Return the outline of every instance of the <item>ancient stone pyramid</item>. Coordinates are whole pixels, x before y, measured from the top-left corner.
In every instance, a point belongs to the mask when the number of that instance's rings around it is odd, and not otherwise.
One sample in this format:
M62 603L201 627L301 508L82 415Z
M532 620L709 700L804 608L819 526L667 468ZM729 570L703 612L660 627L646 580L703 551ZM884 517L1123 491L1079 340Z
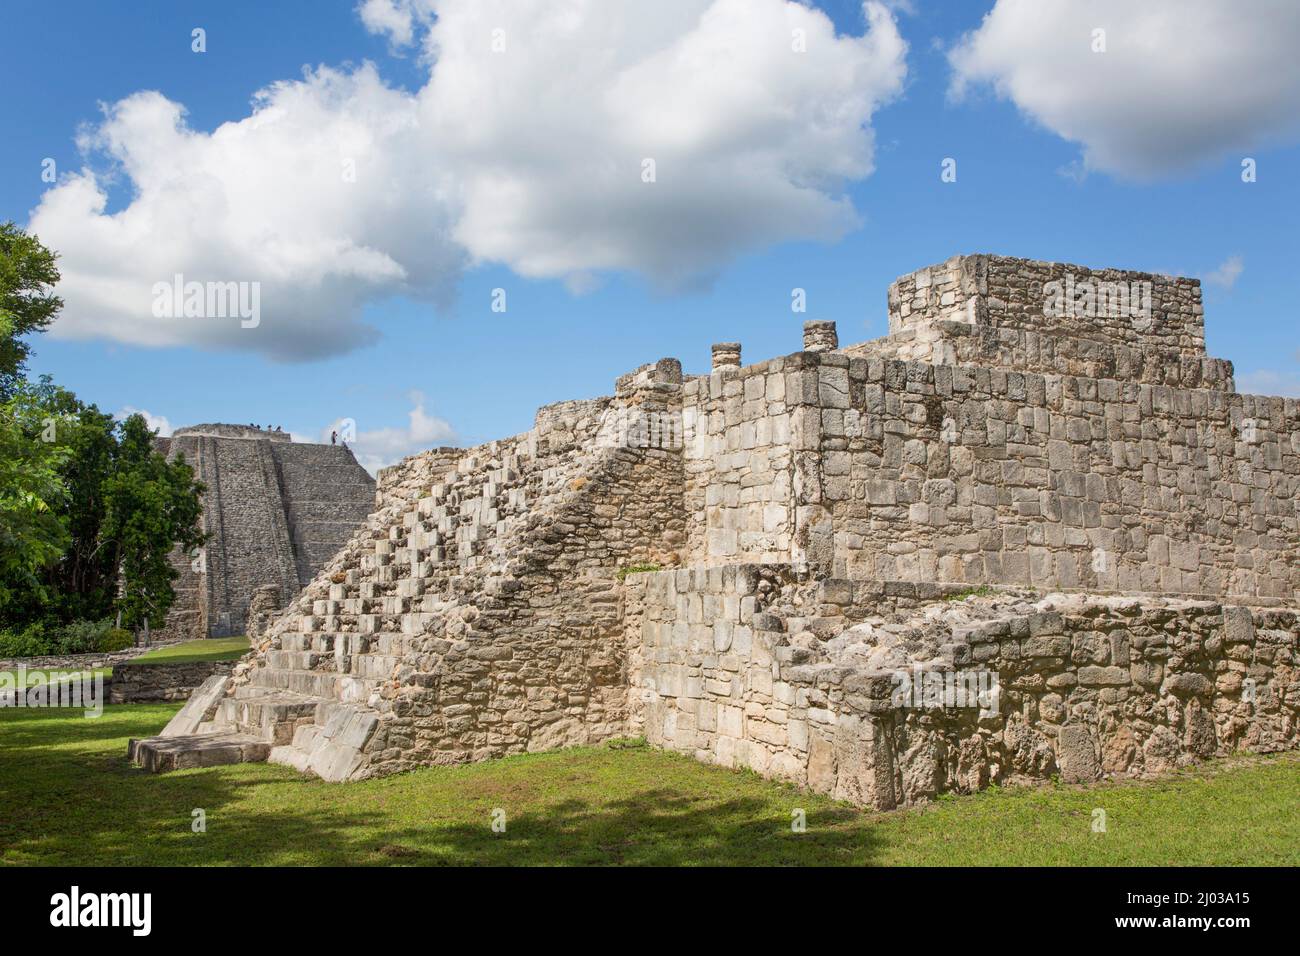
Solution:
M171 437L155 439L160 452L173 459L183 455L206 487L201 527L210 537L199 555L175 553L171 562L180 575L175 583L177 599L159 636L186 639L260 633L259 617L284 608L344 544L373 509L375 482L345 446L293 442L289 433L229 424L204 424L177 429Z
M1206 357L1199 282L983 255L956 258L897 280L889 290L889 337L840 349L832 323L807 323L804 351L743 367L737 343L715 346L712 373L685 377L669 358L619 378L612 396L543 407L528 433L469 449L433 449L380 473L377 509L274 624L234 675L204 684L160 737L131 742L136 760L155 769L264 758L339 781L635 734L722 766L743 766L864 804L888 807L995 781L1153 773L1206 755L1297 746L1297 598L1300 593L1300 408L1295 400L1236 394L1230 363Z

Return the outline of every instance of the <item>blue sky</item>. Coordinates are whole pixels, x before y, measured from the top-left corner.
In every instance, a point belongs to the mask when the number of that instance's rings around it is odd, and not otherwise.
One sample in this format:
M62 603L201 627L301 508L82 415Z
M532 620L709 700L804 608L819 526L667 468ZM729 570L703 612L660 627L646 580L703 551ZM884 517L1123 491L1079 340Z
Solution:
M337 418L355 418L375 461L431 443L474 443L526 429L540 403L607 393L616 375L663 356L679 356L688 372L707 369L710 342L740 339L749 362L798 349L803 318L836 319L842 343L884 335L886 286L897 276L958 253L983 252L1200 276L1204 283L1209 350L1236 363L1239 389L1300 395L1300 345L1294 291L1300 182L1295 131L1270 103L1258 104L1258 124L1231 122L1249 110L1239 104L1208 104L1193 132L1111 129L1104 114L1075 123L1068 94L1059 104L1035 100L1033 72L1022 74L996 43L978 51L971 77L1001 70L1001 84L974 82L963 98L953 99L951 47L982 21L992 4L916 1L892 11L906 48L906 79L870 113L875 171L825 187L828 195L850 199L858 224L828 241L780 237L748 249L745 236L723 238L719 265L704 276L668 283L654 268L595 268L581 283L556 275L521 276L545 249L521 249L508 237L496 262L480 242L441 298L369 287L360 308L378 341L307 360L240 346L243 340L142 345L83 314L77 337L43 335L31 366L107 410L144 409L176 426L203 421L274 423L313 437ZM5 139L0 155L0 216L26 225L49 185L40 178L46 156L66 175L88 162L101 172L110 215L131 204L136 191L129 176L77 148L77 131L103 121L99 106L151 89L184 106L189 129L204 133L249 116L253 92L321 65L347 71L368 60L386 85L412 95L428 80L430 64L417 47L367 29L352 2L203 3L10 1L0 48L9 76L25 77L0 103ZM858 3L828 0L820 5L841 36L861 36L865 18ZM1190 167L1151 153L1184 134ZM790 292L807 290L808 315L790 313ZM1241 182L1241 157L1257 160L1257 182ZM207 52L191 52L191 29L206 29ZM940 163L957 159L957 182L941 182ZM489 309L496 287L508 292L506 313ZM1083 142L1060 134L1081 127ZM409 417L418 401L423 425Z

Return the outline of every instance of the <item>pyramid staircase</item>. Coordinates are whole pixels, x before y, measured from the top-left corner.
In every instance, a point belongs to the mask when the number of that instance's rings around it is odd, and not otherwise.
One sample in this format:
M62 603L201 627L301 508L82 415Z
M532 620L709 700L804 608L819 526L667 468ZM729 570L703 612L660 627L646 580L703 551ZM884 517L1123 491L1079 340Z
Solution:
M381 478L381 507L272 626L251 659L240 664L232 677L216 676L203 685L158 737L131 741L129 755L138 765L157 771L232 762L270 760L335 781L366 777L369 745L382 718L400 704L402 687L414 675L421 651L412 643L436 623L445 624L467 596L506 589L521 558L525 533L543 516L557 514L599 467L604 453L589 439L608 398L587 403L569 403L576 415L560 416L565 429L543 428L465 451L440 449L409 459Z

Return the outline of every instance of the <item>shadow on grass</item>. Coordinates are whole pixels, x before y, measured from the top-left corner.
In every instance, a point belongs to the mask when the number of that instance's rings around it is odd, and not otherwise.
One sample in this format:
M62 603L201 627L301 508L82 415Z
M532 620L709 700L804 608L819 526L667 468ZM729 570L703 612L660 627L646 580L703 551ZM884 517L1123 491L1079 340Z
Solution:
M58 865L477 865L562 864L691 865L865 863L873 853L871 835L856 811L790 793L789 798L736 793L749 784L738 776L706 777L718 786L694 785L695 793L671 790L642 753L587 755L586 760L606 763L617 798L589 774L572 770L573 755L538 756L529 771L521 764L502 780L471 779L437 768L380 781L330 785L275 765L237 765L152 775L126 763L126 737L155 734L176 707L163 705L108 709L97 722L34 713L0 718L0 863ZM792 832L790 807L807 805L807 833ZM207 832L193 833L194 810L203 810ZM505 810L505 832L493 832L493 811Z
M869 831L847 827L861 815L847 808L825 808L808 812L808 832L794 833L790 820L779 815L768 801L742 797L719 802L697 800L666 790L644 790L629 798L596 806L577 800L567 800L508 819L504 832L494 833L489 826L455 824L439 828L431 835L413 832L395 836L389 854L410 853L409 863L436 863L443 859L492 865L560 863L666 866L697 865L784 865L843 862L864 863L869 853ZM421 852L415 848L421 843L433 845Z
M813 833L797 834L762 801L740 798L703 807L664 791L646 790L629 799L594 807L581 800L566 800L507 819L505 832L492 832L490 813L481 815L481 823L431 818L427 826L396 826L384 810L290 809L307 788L359 785L326 785L295 776L280 781L230 779L228 768L211 768L190 773L156 776L132 772L112 775L118 799L87 801L79 783L53 784L43 795L51 804L0 824L5 862L39 862L56 865L540 865L552 864L675 865L782 865L866 862L868 834L860 829L826 830L855 816L850 811L834 810L816 814ZM250 788L276 805L255 811L240 806ZM206 813L207 833L191 833L192 809Z

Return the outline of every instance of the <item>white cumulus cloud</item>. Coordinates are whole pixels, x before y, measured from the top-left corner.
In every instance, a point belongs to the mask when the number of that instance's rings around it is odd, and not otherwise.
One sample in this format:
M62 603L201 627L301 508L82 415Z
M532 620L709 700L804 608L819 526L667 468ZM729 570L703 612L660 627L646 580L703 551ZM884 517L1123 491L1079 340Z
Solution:
M1244 270L1244 258L1240 255L1232 255L1204 277L1204 281L1208 284L1217 286L1224 289L1231 289Z
M357 6L357 11L367 30L375 34L387 36L394 46L401 47L410 45L414 38L417 15L414 4L408 0L364 0Z
M395 463L404 457L436 446L457 444L458 437L454 428L448 421L431 414L426 410L426 397L420 391L412 391L408 396L412 406L408 413L406 427L362 428L363 424L344 418L337 419L322 429L318 437L304 439L295 433L294 439L330 443L332 434L337 434L341 441L345 440L360 464L373 474L381 468ZM353 433L355 437L349 439L348 435Z
M137 413L142 416L150 430L156 432L159 437L170 437L173 433L173 427L167 417L160 415L156 415L146 410L126 405L113 416L117 421L122 421Z
M440 172L425 165L415 101L383 83L372 66L347 73L321 68L298 81L279 83L258 93L252 116L203 134L186 126L182 107L156 92L137 93L108 108L103 122L84 138L86 147L99 151L132 186L134 196L122 210L107 213L107 182L89 167L43 194L29 227L59 253L65 311L51 331L65 337L101 336L144 345L186 344L253 350L279 358L311 358L344 352L374 340L375 332L359 319L365 302L397 293L446 302L466 253L450 238L453 189ZM260 322L249 329L237 318L155 316L154 286L177 275L186 283L256 282L260 291Z
M320 67L257 92L251 114L207 132L188 126L183 107L158 92L142 91L106 107L103 120L81 139L88 163L44 194L28 226L62 255L64 313L51 332L67 337L101 336L132 343L250 350L288 361L338 354L372 343L378 335L361 317L366 306L397 294L445 307L464 269L477 262L503 263L522 276L560 279L585 289L605 270L628 271L670 290L704 282L743 253L790 239L836 240L859 222L843 186L873 171L872 114L902 89L906 49L887 6L865 2L863 35L839 36L823 12L783 0L660 0L654 4L575 0L365 0L357 9L364 26L400 47L419 42L429 81L415 93L390 87L370 63L351 70ZM253 328L235 318L155 316L153 288L178 276L197 283L257 282L261 318ZM109 208L110 184L128 186L125 206ZM643 181L647 159L654 162L654 182Z
M1060 136L1081 145L1084 168L1137 179L1151 179L1187 171L1219 158L1300 135L1300 5L1290 0L1253 0L1249 4L1212 0L999 0L978 28L961 38L948 54L954 72L951 91L958 99L972 86L986 84L1036 122ZM1094 52L1096 30L1104 31L1104 52Z
M1242 374L1235 375L1235 382L1238 392L1246 394L1300 398L1300 373L1292 371L1282 371L1266 369L1258 369Z

